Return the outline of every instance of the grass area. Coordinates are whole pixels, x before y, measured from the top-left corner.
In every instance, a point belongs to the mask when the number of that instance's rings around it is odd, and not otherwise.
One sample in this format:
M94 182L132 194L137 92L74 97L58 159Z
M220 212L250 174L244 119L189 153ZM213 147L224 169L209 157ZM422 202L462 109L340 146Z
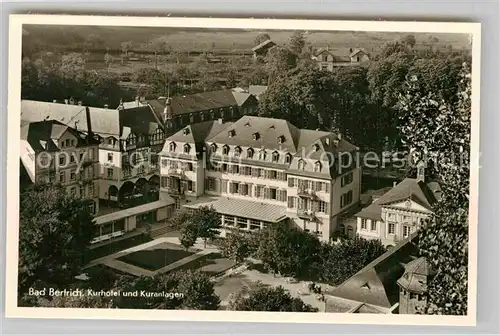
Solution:
M284 30L266 31L243 29L199 29L156 27L115 27L93 26L72 26L24 25L23 30L23 44L36 44L41 50L45 47L76 45L87 39L90 35L99 36L102 42L101 49L121 50L121 43L125 41L132 41L132 51L141 50L146 42L157 39L163 40L176 51L219 51L249 52L254 45L254 40L260 33L267 32L277 44L287 44L293 32ZM363 47L372 53L385 42L394 40L407 33L344 31L325 32L321 31L308 31L307 36L308 42L316 46L329 45L331 50L345 54L350 48ZM424 33L414 34L418 45L428 41L431 36L439 38L438 44L444 46L450 43L454 49L471 48L466 34Z
M210 253L185 264L175 269L174 271L183 270L199 270L205 273L210 276L214 276L224 272L235 265L234 261L226 258L222 257L220 253Z
M187 251L178 246L168 243L162 243L145 250L143 250L128 254L119 258L119 260L151 271L155 271L196 253L198 250Z
M152 238L144 234L140 234L132 237L127 238L114 242L109 243L99 247L94 248L89 251L89 256L90 260L94 260L132 247L149 242L153 240Z

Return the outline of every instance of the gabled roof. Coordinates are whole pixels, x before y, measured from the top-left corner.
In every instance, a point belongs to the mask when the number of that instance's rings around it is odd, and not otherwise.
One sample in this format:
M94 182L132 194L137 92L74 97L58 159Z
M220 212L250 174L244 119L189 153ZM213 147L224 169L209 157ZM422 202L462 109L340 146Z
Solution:
M78 131L59 122L54 120L48 120L50 121L45 121L26 123L21 126L21 140L27 141L31 147L36 153L44 151L50 152L53 151L59 151L57 141L67 132L71 133L77 140L77 146L86 145L86 134L80 131Z
M248 91L249 93L253 95L259 99L260 95L264 93L268 88L268 86L264 85L250 85Z
M409 291L417 293L424 293L427 289L427 283L436 272L430 265L425 257L421 257L414 260L405 265L405 271L403 275L397 282L400 286Z
M207 138L208 138L217 134L228 127L233 123L230 122L222 123L218 121L208 121L204 122L192 124L185 127L180 130L167 138L165 146L169 142L176 141L190 143L198 143L205 142Z
M129 127L132 132L137 133L149 133L151 127L150 123L158 123L157 117L153 114L148 106L139 106L123 109L110 109L89 107L90 120L92 131L102 137L107 137L112 136L118 138L121 136L124 127ZM76 124L77 129L82 131L87 132L89 128L87 122L85 106L66 104L47 102L28 100L22 100L21 105L21 120L24 122L34 122L46 120L54 120L73 128Z
M262 48L268 46L266 47L271 47L277 44L272 41L273 40L268 39L268 40L262 42L258 45L252 48L253 53L254 52Z
M417 234L413 233L410 237L402 241L384 253L334 289L330 294L343 298L348 299L386 308L389 308L399 301L399 288L396 281L404 274L404 264L408 263L415 259L418 254L418 250L416 245Z
M410 199L430 210L432 210L432 206L437 200L437 195L440 187L434 182L426 183L417 181L417 179L411 178L406 178L367 207L362 209L356 216L377 220L381 220L381 212L382 206L403 201Z
M335 56L328 48L322 47L320 48L318 48L314 53L315 56L318 56L325 52L335 57Z
M350 57L354 57L355 56L359 53L364 53L368 55L368 54L364 49L360 48L358 48L354 49L350 54Z

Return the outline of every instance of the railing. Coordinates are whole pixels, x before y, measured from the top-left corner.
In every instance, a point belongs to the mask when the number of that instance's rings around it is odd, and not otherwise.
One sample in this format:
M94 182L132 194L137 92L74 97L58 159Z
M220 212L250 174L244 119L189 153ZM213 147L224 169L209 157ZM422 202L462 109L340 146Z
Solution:
M297 190L297 194L299 197L312 199L316 198L316 194L314 190L310 189L300 188Z
M303 210L299 209L298 211L297 209L297 216L302 219L312 221L313 219L314 221L316 217L313 211L309 210Z

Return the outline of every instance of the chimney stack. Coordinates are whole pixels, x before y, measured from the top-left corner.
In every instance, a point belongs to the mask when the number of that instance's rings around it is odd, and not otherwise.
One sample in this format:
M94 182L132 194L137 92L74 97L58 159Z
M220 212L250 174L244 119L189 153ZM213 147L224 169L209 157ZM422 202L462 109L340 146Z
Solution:
M57 99L53 99L53 103L57 103Z
M223 124L223 119L221 118L218 119L218 124Z
M88 105L87 107L86 105L85 110L86 119L87 127L88 137L89 139L93 137L92 128L90 112Z
M342 136L339 132L338 137L339 142L341 139L342 141Z
M108 104L105 104L104 107L104 109L108 109Z
M82 106L82 101L78 101L78 105L81 106Z
M69 100L68 99L64 99L65 104L68 104L69 102Z
M352 47L351 49L350 47L349 52L352 53L353 51Z
M394 181L393 183L393 187L396 187L397 185L397 181Z

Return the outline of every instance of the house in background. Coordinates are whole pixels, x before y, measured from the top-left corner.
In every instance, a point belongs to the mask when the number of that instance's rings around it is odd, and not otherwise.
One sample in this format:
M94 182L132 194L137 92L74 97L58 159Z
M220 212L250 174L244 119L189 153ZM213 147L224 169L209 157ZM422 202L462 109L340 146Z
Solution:
M431 266L425 257L421 257L406 264L404 273L400 279L398 279L397 283L400 289L399 302L399 314L416 314L427 305L427 300L426 296L428 284L434 278L436 271Z
M256 46L252 48L253 55L254 59L262 58L265 57L270 49L276 46L276 43L269 39L262 42Z
M351 62L354 63L366 62L370 60L369 54L363 49L358 48L354 49L350 48L350 52L349 57Z
M248 92L257 98L257 100L260 100L261 95L268 89L268 86L264 85L250 85L248 91Z
M251 115L256 112L258 104L256 97L249 93L245 92L239 92L228 89L223 90L186 95L183 96L163 97L153 100L148 100L147 104L151 109L158 119L162 120L167 135L171 135L186 126L191 124L221 119L228 121L237 119L244 115Z
M48 120L35 122L22 122L20 155L22 176L33 183L57 184L62 186L69 195L87 200L89 212L93 214L97 213L99 208L98 194L99 174L99 156L98 152L99 140L93 136L92 132L84 133L55 120Z
M417 178L406 178L380 197L376 199L368 206L362 209L351 218L344 219L341 228L348 236L353 237L357 235L363 238L370 239L379 239L386 246L393 245L406 238L416 231L423 225L425 221L432 213L432 207L436 201L440 199L440 188L437 182L430 182L425 180L425 168L421 162L418 166Z
M222 236L233 230L250 231L286 221L291 221L301 228L317 235L321 239L328 242L338 228L338 216L359 203L361 170L355 162L340 171L338 158L340 153L349 152L355 159L358 148L334 133L303 129L299 129L285 120L248 116L244 116L232 124L213 121L187 126L168 138L161 153L161 192L176 198L177 208L195 209L201 206L213 206L221 216L224 228Z
M320 70L327 71L333 71L334 65L334 63L338 61L337 56L334 55L330 50L329 46L328 46L324 48L320 48L313 54L312 59L316 61L318 66L319 71Z

